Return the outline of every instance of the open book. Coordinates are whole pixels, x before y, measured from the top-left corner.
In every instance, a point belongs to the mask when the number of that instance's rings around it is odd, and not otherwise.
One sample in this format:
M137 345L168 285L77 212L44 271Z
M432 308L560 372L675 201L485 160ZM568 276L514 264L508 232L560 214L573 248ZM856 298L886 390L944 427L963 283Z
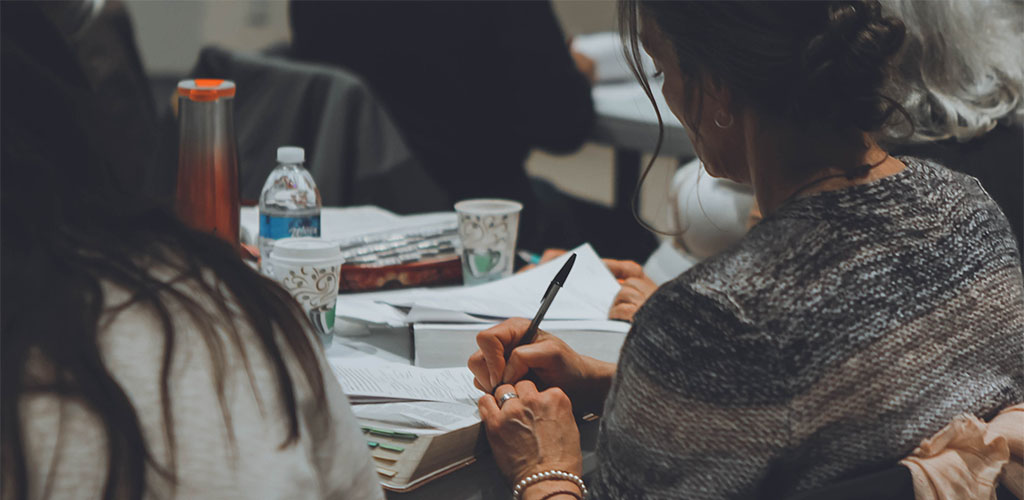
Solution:
M352 403L354 412L361 424L382 485L386 489L399 492L409 491L431 480L474 462L478 443L485 441L480 439L480 421L476 401L483 394L473 386L471 372L466 368L428 369L392 363L357 366L344 365L339 360L328 359L332 370Z

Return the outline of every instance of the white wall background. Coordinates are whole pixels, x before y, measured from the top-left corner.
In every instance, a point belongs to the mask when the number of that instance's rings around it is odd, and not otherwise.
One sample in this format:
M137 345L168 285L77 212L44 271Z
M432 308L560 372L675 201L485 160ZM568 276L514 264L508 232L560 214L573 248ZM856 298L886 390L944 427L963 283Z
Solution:
M125 2L132 19L137 43L143 63L148 73L179 75L187 73L194 63L202 47L209 45L216 45L235 50L256 52L276 42L289 40L290 36L287 14L287 2L282 0L129 0Z

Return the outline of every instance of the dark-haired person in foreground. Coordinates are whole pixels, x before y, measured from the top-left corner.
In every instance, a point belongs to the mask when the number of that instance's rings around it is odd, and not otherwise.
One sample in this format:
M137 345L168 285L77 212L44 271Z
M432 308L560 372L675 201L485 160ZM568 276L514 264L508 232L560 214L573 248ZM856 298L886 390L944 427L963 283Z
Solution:
M478 335L480 350L468 360L480 387L495 390L479 404L497 462L525 499L581 497L580 484L560 471L580 475L581 461L573 412L602 411L596 476L587 485L595 498L780 498L890 467L961 413L988 419L1024 399L1021 334L1024 330L1024 286L1015 242L1004 215L975 180L929 161L888 155L869 136L902 110L881 93L888 62L905 37L902 22L882 15L878 2L623 2L619 13L635 54L638 37L665 77L663 91L670 109L685 125L708 174L751 185L764 219L733 247L706 260L659 288L636 314L617 366L580 356L555 337L542 333L532 345L514 348L529 322L513 319ZM542 387L523 379L529 371Z
M96 137L110 115L95 105L98 100L65 42L32 2L2 2L2 165L2 224L2 305L0 311L2 366L2 488L1 498L120 499L163 498L383 498L365 444L344 394L333 377L303 315L288 293L246 266L228 243L184 227L167 208L155 206L124 184L100 146L110 143Z

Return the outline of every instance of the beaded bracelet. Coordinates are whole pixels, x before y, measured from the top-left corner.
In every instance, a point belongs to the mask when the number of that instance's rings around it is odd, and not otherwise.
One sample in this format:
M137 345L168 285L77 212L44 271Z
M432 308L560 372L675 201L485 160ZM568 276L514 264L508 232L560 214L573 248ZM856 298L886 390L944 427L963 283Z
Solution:
M514 500L520 500L525 489L535 483L547 480L562 480L574 482L580 490L584 499L588 496L588 491L582 479L578 476L574 474L558 470L550 470L526 476L516 484L512 491Z

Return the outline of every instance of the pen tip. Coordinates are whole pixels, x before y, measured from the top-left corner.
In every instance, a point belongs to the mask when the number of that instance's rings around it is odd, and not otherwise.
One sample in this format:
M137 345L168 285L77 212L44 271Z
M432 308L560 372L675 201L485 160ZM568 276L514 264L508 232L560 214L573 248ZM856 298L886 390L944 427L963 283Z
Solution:
M573 253L566 262L555 277L554 282L558 284L559 286L563 286L566 279L573 265L577 254Z

